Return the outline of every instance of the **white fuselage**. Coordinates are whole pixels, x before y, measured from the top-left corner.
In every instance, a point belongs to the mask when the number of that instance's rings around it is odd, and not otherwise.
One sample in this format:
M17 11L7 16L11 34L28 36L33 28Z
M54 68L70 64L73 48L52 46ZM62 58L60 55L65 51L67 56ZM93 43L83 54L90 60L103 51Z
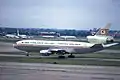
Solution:
M52 41L38 40L24 40L16 42L16 44L14 44L14 47L20 50L26 51L29 52L35 52L33 51L38 52L41 50L54 49L61 49L67 51L65 52L74 53L85 53L98 51L104 49L100 47L96 47L92 48L95 44L85 42L81 42L69 41Z
M17 36L12 34L8 34L4 36L7 36L5 37L12 38L20 38Z

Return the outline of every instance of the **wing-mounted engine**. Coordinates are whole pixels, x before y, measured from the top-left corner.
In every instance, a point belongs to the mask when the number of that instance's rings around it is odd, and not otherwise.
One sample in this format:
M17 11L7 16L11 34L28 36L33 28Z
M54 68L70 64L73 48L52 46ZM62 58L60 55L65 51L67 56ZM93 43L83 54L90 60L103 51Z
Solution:
M40 54L43 56L48 56L52 54L53 53L49 50L40 50Z
M63 55L69 53L65 51L67 50L59 49L50 49L50 51L54 54Z
M69 53L65 51L67 50L59 49L49 49L47 50L40 50L40 54L44 56L48 56L54 54L62 55L67 54Z
M114 42L114 38L111 36L107 36L106 42L109 43L110 42Z

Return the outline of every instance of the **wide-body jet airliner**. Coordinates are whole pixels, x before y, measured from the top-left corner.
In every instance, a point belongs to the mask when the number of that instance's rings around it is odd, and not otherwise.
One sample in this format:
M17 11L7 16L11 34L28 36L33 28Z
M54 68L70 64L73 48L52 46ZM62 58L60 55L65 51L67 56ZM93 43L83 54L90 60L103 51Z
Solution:
M29 52L39 52L43 55L50 56L48 55L57 54L60 56L64 55L65 54L70 54L68 57L73 57L75 56L71 54L73 54L88 53L99 51L114 45L116 45L119 43L114 43L103 45L105 44L96 44L87 42L83 42L67 41L53 41L37 40L24 40L20 41L16 42L17 43L13 45L14 47L20 50L22 50L28 52L27 56L28 54L29 56Z
M102 35L106 35L106 36L94 35L96 36L88 36L87 39L88 37L88 42L71 41L55 41L39 40L24 40L16 42L16 44L12 45L16 48L20 50L26 51L27 53L27 57L29 54L29 52L41 52L39 53L45 56L48 56L54 54L58 54L59 56L63 56L65 54L71 54L68 57L72 58L75 57L73 54L77 54L88 53L99 51L104 49L118 44L119 43L113 43L112 39L113 40L114 39L108 36L106 34L108 31L108 29L104 28L106 29L101 29L97 32L102 33ZM112 43L106 44L108 41L112 42ZM108 25L105 27L109 27L109 23Z

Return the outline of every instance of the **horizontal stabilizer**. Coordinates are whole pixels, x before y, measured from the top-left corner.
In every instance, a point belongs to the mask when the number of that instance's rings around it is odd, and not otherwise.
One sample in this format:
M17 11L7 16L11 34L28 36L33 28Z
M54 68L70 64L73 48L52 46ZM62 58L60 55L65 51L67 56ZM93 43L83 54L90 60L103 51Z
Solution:
M92 48L103 48L102 44L96 44L91 47Z
M92 48L105 48L113 46L118 44L120 43L113 43L109 44L96 44L91 47Z
M105 44L107 45L102 44L104 48L110 47L116 45L120 43L112 43L110 44Z

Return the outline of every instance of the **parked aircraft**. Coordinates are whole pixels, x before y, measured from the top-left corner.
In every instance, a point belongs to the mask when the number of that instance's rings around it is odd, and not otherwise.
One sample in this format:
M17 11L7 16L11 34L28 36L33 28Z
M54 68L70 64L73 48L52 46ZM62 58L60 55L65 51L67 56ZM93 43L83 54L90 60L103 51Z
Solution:
M18 29L16 35L14 34L6 34L5 37L10 38L20 38L24 39L29 38L33 38L33 36L28 36L24 34L24 35L19 34L19 30Z
M5 37L10 38L19 38L19 37L13 34L6 34Z
M24 34L24 35L19 34L19 30L17 28L17 36L20 38L25 39L30 37Z
M61 38L68 39L66 38L71 39L76 39L76 36L60 36L60 38Z

